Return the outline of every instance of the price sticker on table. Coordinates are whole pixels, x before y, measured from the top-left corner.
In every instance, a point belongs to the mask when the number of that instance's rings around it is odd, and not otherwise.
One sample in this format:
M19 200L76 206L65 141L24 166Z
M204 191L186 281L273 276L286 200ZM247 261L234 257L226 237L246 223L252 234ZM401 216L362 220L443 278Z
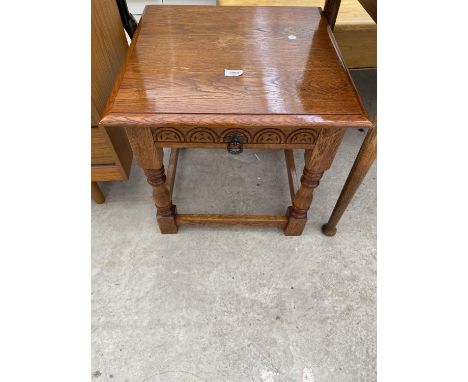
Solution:
M225 69L224 74L226 76L231 76L235 77L240 76L243 74L243 70L233 70Z

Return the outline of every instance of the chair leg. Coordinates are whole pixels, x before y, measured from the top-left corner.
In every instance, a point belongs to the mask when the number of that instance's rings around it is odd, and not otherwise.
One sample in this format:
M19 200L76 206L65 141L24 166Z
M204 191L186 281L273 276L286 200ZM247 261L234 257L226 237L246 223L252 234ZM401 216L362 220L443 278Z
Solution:
M105 198L100 188L97 183L98 182L91 182L91 194L92 198L97 204L101 204L105 202Z
M369 130L362 145L347 179L328 222L322 226L322 233L328 236L334 236L337 231L336 227L347 207L375 159L377 152L377 127Z

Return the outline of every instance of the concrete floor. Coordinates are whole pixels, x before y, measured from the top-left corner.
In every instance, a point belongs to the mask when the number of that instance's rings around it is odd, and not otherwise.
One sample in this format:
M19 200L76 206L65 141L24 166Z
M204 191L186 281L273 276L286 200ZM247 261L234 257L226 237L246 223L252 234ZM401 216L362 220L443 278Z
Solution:
M365 134L357 130L349 130L332 166L315 192L307 226L301 237L286 237L276 228L225 228L182 227L177 235L160 235L156 223L150 188L141 170L134 166L129 181L101 184L107 199L104 205L92 204L92 378L96 381L150 382L161 381L248 381L275 382L290 381L341 382L376 381L376 169L374 164L338 227L338 234L333 239L322 235L320 228L331 212ZM173 201L180 212L261 213L282 214L290 203L283 151L247 151L235 157L222 150L185 150L180 154ZM375 71L352 72L372 115L375 111ZM303 168L302 152L297 152L296 158L298 170Z

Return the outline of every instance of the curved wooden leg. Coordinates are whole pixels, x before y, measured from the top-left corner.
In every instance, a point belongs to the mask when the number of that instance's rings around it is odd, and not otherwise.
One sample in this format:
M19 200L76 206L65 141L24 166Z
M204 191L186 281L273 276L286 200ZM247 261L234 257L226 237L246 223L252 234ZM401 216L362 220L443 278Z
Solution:
M97 182L91 182L91 194L92 198L97 204L101 204L105 202L105 198Z
M336 227L347 207L375 159L377 152L377 127L369 130L362 145L351 170L328 222L322 226L322 232L328 236L334 236L337 231Z
M307 213L310 207L313 197L313 191L318 185L323 174L330 166L341 142L345 132L345 129L336 129L328 128L322 130L312 150L306 150L305 157L305 164L301 181L301 185L294 198L293 205L289 207L286 214L288 218L288 222L284 230L284 234L288 236L298 236L302 234L307 220Z

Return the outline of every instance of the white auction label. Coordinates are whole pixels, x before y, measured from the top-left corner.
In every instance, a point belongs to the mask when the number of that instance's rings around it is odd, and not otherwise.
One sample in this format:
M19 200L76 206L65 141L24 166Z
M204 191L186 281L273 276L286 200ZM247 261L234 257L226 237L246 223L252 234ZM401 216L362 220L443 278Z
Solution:
M243 70L231 70L225 69L224 74L226 76L239 76L243 74Z

